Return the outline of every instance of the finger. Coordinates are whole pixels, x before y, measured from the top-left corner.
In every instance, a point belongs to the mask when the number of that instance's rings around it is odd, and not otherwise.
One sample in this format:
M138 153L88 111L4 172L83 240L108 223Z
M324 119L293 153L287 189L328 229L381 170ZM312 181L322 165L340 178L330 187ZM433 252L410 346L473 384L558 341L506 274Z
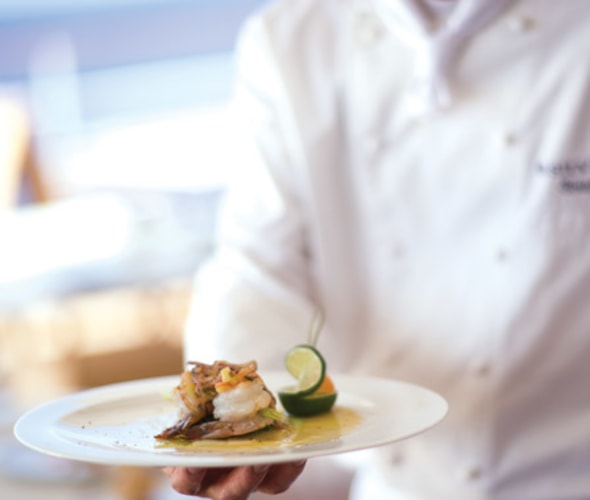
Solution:
M257 465L255 466L248 466L238 467L231 469L212 469L204 476L201 486L200 494L218 500L246 500L263 480L269 469L269 465Z
M303 471L307 462L303 460L301 461L284 463L271 466L268 472L258 486L256 491L272 494L277 494L286 491L295 480Z
M173 489L182 494L187 495L198 495L201 491L203 479L206 474L207 469L178 467L176 468L165 468L164 472L170 479L170 483Z

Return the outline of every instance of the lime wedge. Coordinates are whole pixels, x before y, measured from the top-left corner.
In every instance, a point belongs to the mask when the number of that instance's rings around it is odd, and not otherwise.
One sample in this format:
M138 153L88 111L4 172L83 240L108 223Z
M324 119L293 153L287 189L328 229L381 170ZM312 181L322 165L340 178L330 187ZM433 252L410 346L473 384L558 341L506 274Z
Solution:
M304 344L293 347L287 354L285 362L287 371L296 379L297 384L288 391L292 394L296 394L299 396L303 396L311 394L319 388L324 380L326 368L326 364L324 358L316 348L308 344Z
M301 417L307 417L317 415L331 410L337 398L337 392L327 393L320 392L305 396L301 396L297 393L286 391L279 391L278 395L283 407L290 415Z

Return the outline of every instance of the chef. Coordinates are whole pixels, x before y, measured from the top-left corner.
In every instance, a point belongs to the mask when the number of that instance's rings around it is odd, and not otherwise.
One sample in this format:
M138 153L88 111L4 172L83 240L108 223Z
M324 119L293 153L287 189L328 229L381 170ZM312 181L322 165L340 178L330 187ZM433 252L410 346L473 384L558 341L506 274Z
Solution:
M223 211L217 255L198 275L193 306L186 330L187 359L257 359L260 367L281 369L286 350L304 340L312 311L323 309L327 322L319 343L332 371L400 379L431 388L446 397L451 411L442 423L421 435L375 451L358 466L350 499L448 500L578 500L590 498L590 214L590 2L586 0L304 0L278 0L249 19L238 47L235 132L228 148L242 148ZM224 499L222 486L189 489L187 469L168 471L177 490ZM255 488L276 493L281 487L267 487L275 470L267 468L243 482L242 498ZM301 469L301 463L284 483L283 489Z

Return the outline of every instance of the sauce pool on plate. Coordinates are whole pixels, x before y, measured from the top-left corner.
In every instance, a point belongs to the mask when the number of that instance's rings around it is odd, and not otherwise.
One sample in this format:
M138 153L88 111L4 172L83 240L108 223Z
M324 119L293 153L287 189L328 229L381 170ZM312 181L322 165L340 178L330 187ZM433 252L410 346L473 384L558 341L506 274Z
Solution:
M219 440L197 440L193 441L179 440L170 440L158 443L158 448L171 448L179 451L205 453L245 453L266 452L285 447L293 448L334 441L354 429L361 421L361 415L354 410L344 407L336 406L331 411L311 417L288 417L287 424L284 428L264 430L246 436Z

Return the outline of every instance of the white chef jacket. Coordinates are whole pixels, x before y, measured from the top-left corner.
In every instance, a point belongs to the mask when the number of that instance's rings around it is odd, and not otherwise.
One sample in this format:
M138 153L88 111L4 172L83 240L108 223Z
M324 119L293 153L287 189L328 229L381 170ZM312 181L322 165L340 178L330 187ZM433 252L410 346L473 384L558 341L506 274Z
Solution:
M363 482L362 474L354 489L355 498L557 500L590 498L590 213L590 2L586 0L460 0L464 16L436 25L409 0L281 0L248 21L239 44L235 139L227 148L241 149L220 226L219 249L213 261L198 273L194 305L186 329L187 358L257 359L262 369L282 368L286 349L304 340L313 309L324 309L328 322L319 343L331 370L391 377L425 385L443 394L451 411L441 424L419 436L377 450Z

